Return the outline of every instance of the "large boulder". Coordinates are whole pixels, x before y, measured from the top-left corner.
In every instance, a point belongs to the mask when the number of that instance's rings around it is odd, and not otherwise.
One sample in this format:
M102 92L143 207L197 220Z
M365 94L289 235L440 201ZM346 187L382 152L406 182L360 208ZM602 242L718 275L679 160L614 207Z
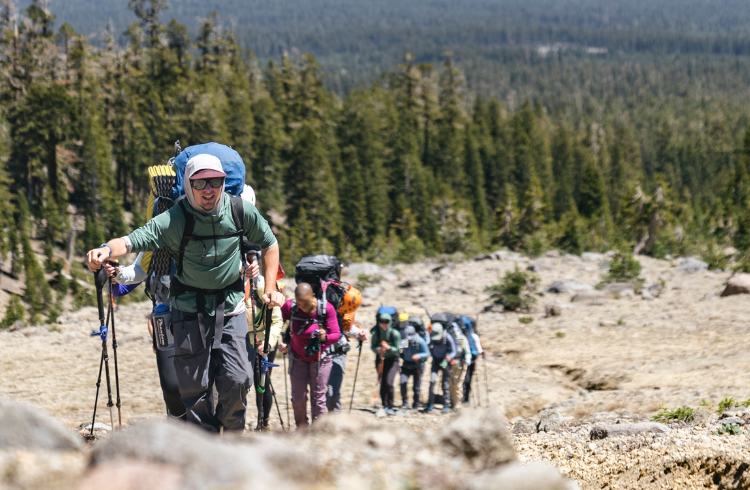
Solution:
M61 423L40 410L0 397L0 450L12 450L16 449L66 451L77 450L82 447L82 442L79 436L67 428Z
M546 409L540 413L540 420L536 427L538 432L560 432L564 430L566 426L566 424L562 415L559 411L551 409Z
M568 280L566 281L555 281L547 288L545 290L546 293L557 293L555 294L563 293L574 292L586 290L591 290L594 288L592 286L587 284L572 280Z
M582 290L577 293L571 298L571 302L577 302L593 304L600 304L604 302L607 298L607 294L601 291L597 290Z
M730 278L725 288L721 294L722 297L740 294L750 294L750 274L744 273L737 274Z
M693 257L688 257L686 258L680 258L678 261L678 273L685 273L690 274L698 272L705 271L708 269L708 264L705 262L700 260Z
M461 454L477 468L490 469L517 459L512 438L508 430L508 423L501 410L496 405L484 410L464 409L449 423L442 430L439 434L440 446L449 448Z
M574 482L567 480L553 467L542 463L536 462L525 464L514 462L493 471L482 474L472 479L468 486L469 490L574 490L579 490L579 486Z
M385 271L381 267L376 264L367 262L363 262L361 263L353 263L343 269L343 275L350 277L356 278L361 275L374 276L382 275Z
M258 488L268 487L288 489L299 488L295 480L307 477L306 471L317 471L312 460L306 454L296 451L291 444L268 438L243 438L234 443L229 436L222 439L211 435L196 427L176 422L146 422L113 434L109 439L98 444L92 453L92 467L105 467L110 469L135 466L145 478L157 467L165 470L169 476L169 482L181 482L178 487L186 490L212 488L244 488L244 482L251 481ZM147 462L147 466L137 466L137 462Z

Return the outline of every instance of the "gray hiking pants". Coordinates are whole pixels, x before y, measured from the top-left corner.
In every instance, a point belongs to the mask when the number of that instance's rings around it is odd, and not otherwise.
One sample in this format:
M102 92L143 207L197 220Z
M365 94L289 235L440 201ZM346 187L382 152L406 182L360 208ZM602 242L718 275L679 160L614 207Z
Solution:
M332 368L327 387L326 400L327 408L328 412L341 411L341 394L340 389L344 378L346 362L347 359L346 354L332 354Z
M222 337L218 348L211 349L214 337L214 317L207 317L209 325L200 326L196 313L187 313L174 309L172 313L175 343L175 352L174 363L176 369L181 399L186 409L187 421L198 425L211 432L218 432L221 426L226 430L237 431L244 430L245 426L247 393L252 385L252 368L248 359L249 337L246 314L225 317ZM214 383L218 394L218 402L214 410L212 394Z
M435 386L438 380L439 375L442 375L441 384L443 393L442 402L444 407L451 407L450 381L451 383L452 372L450 364L445 368L441 368L440 365L441 359L435 359L433 356L431 367L429 391L428 401L428 405L432 406L435 402Z

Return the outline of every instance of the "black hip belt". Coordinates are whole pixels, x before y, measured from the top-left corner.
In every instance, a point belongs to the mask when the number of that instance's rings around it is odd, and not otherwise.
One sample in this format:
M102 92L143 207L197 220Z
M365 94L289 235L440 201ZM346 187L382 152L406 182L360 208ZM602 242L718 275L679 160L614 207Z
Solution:
M199 323L206 327L208 318L205 307L205 296L210 295L221 295L222 297L216 307L215 314L215 327L212 348L217 349L220 347L221 339L223 333L224 313L226 292L233 291L244 292L244 282L242 277L227 287L222 289L208 289L198 288L183 284L176 277L172 279L170 286L170 296L174 298L186 292L192 292L196 293L196 309Z

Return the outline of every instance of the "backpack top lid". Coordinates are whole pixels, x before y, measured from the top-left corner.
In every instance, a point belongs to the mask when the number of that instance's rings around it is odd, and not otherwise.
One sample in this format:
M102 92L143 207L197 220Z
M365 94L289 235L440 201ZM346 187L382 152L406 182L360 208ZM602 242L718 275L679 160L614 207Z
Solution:
M320 254L318 255L309 255L302 257L296 265L295 276L295 280L297 284L305 282L311 285L316 292L320 289L320 282L336 281L340 281L343 264L336 256L330 255Z
M185 194L184 176L187 163L193 156L201 154L208 154L217 157L221 162L223 170L226 174L224 191L231 195L240 196L244 190L246 169L242 158L237 151L225 145L213 142L191 146L184 149L174 160L174 164L176 176L172 194L172 199L176 199Z
M396 308L392 306L381 306L377 311L377 317L381 317L379 316L386 314L391 315L391 316L393 320L397 320L399 316Z

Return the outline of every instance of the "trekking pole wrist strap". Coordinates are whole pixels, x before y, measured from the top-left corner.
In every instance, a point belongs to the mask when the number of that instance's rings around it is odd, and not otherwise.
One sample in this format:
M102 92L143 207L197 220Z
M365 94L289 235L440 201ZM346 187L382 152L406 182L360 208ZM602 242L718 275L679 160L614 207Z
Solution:
M112 255L113 251L112 252L112 247L108 244L106 243L104 243L100 245L99 248L107 247L109 250L109 259Z

